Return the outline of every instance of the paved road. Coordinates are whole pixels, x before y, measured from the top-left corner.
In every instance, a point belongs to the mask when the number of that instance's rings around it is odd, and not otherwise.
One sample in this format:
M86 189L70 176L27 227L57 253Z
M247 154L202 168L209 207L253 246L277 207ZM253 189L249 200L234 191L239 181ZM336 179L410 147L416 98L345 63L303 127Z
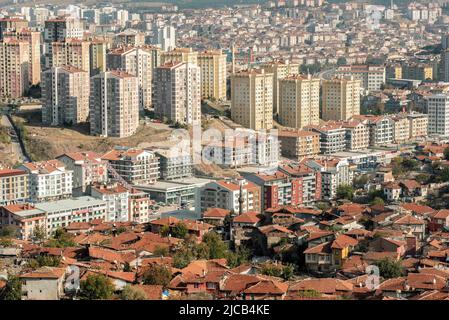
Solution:
M16 154L18 158L19 162L25 162L29 160L26 157L23 153L17 138L17 134L16 132L16 136L11 136L11 140L12 152ZM12 125L7 116L5 115L1 115L1 122L0 120L1 125L10 129L10 130L14 130Z
M316 76L321 79L325 80L329 80L332 79L332 78L335 73L337 69L335 68L327 70L318 73Z

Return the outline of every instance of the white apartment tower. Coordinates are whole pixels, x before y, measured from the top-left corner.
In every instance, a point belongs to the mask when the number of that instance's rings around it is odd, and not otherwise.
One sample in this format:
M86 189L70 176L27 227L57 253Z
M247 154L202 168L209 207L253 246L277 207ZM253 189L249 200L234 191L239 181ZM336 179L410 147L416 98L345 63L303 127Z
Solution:
M428 134L434 134L445 135L443 136L449 135L449 94L436 94L428 97Z
M122 71L116 71L115 70L101 73L91 78L91 92L96 93L91 95L90 100L90 120L91 134L107 137L127 137L132 135L136 132L139 122L138 89L138 82L136 77Z
M170 51L176 48L176 31L174 27L172 26L165 26L161 28L157 28L155 31L154 43L159 46L160 46L163 51Z
M43 102L42 111L42 122L47 125L57 126L60 125L71 125L88 121L89 111L89 95L90 89L89 82L90 80L88 72L73 67L65 66L63 67L54 67L42 73L42 98Z
M154 112L161 119L165 117L169 121L192 125L201 123L201 71L199 67L191 63L177 62L169 62L156 68L154 72Z

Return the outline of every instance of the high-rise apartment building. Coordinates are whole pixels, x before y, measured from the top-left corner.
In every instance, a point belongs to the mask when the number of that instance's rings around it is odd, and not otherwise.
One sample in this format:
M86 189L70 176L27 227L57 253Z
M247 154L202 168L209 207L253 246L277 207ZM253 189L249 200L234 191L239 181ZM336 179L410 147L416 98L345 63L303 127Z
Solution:
M7 32L14 31L18 31L22 29L28 28L28 21L24 19L18 18L1 18L0 21L0 40L1 42L4 38L4 33Z
M149 108L152 104L152 82L153 70L152 63L153 59L151 51L147 51L145 48L133 47L121 47L123 48L118 48L108 53L107 58L107 66L108 70L121 70L137 77L139 89L138 93L139 95L139 106L140 110L144 110L145 108Z
M428 114L428 134L449 135L449 94L435 94L427 98L428 102L428 108L427 106Z
M273 74L273 113L276 114L279 112L280 97L279 84L280 80L292 75L299 74L299 65L291 63L288 61L282 61L276 60L274 61L268 62L261 65L261 68L265 70L265 72Z
M29 42L11 39L6 39L0 43L0 97L7 98L19 98L26 94L29 88L29 69L30 67Z
M267 73L263 70L252 69L236 73L231 76L231 115L233 121L247 128L255 130L267 129L268 130L273 127L273 101L272 97L273 91L273 74Z
M91 78L91 92L96 93L91 95L90 100L90 120L91 134L96 135L116 137L127 137L132 135L136 132L139 122L138 89L138 83L137 78L125 72L119 71L107 71L99 74Z
M349 79L339 78L341 79L324 80L322 86L322 120L347 120L354 116L360 114L360 80Z
M90 75L93 76L101 72L107 71L107 51L111 46L110 42L97 39L94 39L90 44L89 53Z
M85 71L90 72L90 63L89 50L90 44L88 41L84 41L76 39L69 39L63 42L54 42L52 45L52 66L71 66Z
M40 41L41 33L38 31L32 31L28 29L23 28L4 32L3 35L3 39L13 39L21 41L26 41L29 45L29 63L30 61L29 70L29 80L31 85L36 85L40 83L41 79L41 39Z
M44 33L43 34L44 44L44 48L45 59L44 68L48 69L53 66L52 60L53 58L52 49L53 51L53 42L62 42L68 39L74 39L83 40L83 26L80 20L72 17L57 17L59 18L50 19L45 21Z
M176 48L176 31L174 27L172 26L163 26L165 27L155 29L155 33L154 40L154 44L158 45L163 51L170 51Z
M352 77L357 80L361 80L361 86L364 90L369 91L377 91L381 90L382 86L385 82L386 78L386 70L385 66L369 65L348 65L344 66L340 66L335 73L340 76L348 77Z
M201 93L200 89L201 85L201 76L199 67L191 63L186 63L180 62L174 63L170 62L155 68L154 74L154 113L161 119L165 118L170 121L185 124L199 124L201 121Z
M55 126L81 123L88 121L89 111L89 92L90 88L89 83L89 73L85 71L69 66L62 67L54 67L42 73L42 98L43 102L42 109L42 122L47 125L51 125Z
M221 52L223 51L219 50L217 51L207 51L203 52L198 55L198 65L201 69L201 94L202 98L212 98L216 100L226 100L226 55Z
M194 49L191 48L175 48L175 49L161 53L161 64L164 64L168 62L176 63L177 62L189 62L194 64L198 64L198 52L192 50Z
M293 75L279 80L279 120L282 125L289 127L300 129L308 125L319 125L320 79L309 76Z

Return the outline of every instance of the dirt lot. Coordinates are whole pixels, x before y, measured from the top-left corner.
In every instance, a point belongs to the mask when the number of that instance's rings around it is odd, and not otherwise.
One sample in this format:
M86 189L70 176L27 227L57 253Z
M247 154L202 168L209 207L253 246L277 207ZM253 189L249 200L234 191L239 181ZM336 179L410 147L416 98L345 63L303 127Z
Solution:
M70 128L48 127L42 126L40 112L24 112L13 117L16 123L23 123L26 138L25 141L27 151L34 161L46 160L54 158L66 152L83 151L95 151L99 153L106 152L115 146L123 146L147 148L152 147L167 147L173 143L170 139L171 130L165 124L148 123L150 124L140 126L137 133L131 137L119 139L117 138L106 138L91 136L88 134L89 130L88 125L74 126ZM221 168L217 165L196 165L196 172L200 175L220 177L234 177L239 175L235 170ZM222 122L216 119L213 119L208 121L205 129L212 127L222 131L227 128Z
M129 146L135 147L145 143L146 146L150 146L154 143L166 140L170 133L170 130L152 127L152 124L140 126L136 134L128 138L105 138L88 135L89 130L88 125L84 125L74 126L70 128L50 127L42 126L41 121L40 114L35 112L27 112L13 117L16 123L23 122L26 134L26 148L33 160L44 160L53 158L66 152L83 151L95 151L99 153L105 152L116 146Z

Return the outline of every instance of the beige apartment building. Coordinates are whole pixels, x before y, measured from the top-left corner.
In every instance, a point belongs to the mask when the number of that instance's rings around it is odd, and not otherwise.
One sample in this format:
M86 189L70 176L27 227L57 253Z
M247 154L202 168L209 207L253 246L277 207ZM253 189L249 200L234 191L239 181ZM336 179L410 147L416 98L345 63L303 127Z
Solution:
M28 173L22 170L14 169L2 169L0 172L0 204L2 205L7 204L13 202L21 201L25 201L29 198L28 189Z
M391 118L394 122L394 139L395 143L402 143L407 141L410 137L410 124L409 120L406 116L402 114L403 115L396 115L391 117Z
M209 98L217 100L225 100L226 98L227 87L226 82L226 56L220 49L215 51L207 51L203 52L198 55L198 65L201 70L201 95L204 100Z
M272 97L273 91L273 74L267 73L262 69L245 70L231 75L231 116L233 121L247 128L255 130L267 129L268 130L273 127L273 101Z
M110 42L103 40L94 39L96 40L91 41L89 49L90 53L89 55L90 59L90 75L93 76L101 72L106 72L106 59L107 51L111 46Z
M320 89L320 79L310 77L312 76L292 75L294 76L289 76L279 81L279 93L280 97L279 102L279 120L282 125L289 127L300 129L308 125L319 125L319 111Z
M114 70L101 73L91 78L91 92L95 93L90 96L90 126L92 135L98 135L106 137L127 137L133 135L136 131L139 124L138 81L136 77L122 71L118 71Z
M141 111L152 106L152 81L153 73L152 60L153 62L152 52L140 47L122 47L111 51L107 55L107 70L121 70L137 77L139 89L139 108Z
M0 45L0 97L5 98L19 98L25 95L29 88L29 70L30 66L29 43L25 41L10 39L5 39Z
M409 120L410 136L410 138L414 138L427 136L428 132L428 117L426 114L416 113L412 113L407 115L407 119Z
M90 42L76 39L69 39L63 42L54 42L52 45L52 60L53 66L59 67L60 66L71 66L85 71L90 72Z
M125 46L140 46L145 44L145 33L132 30L129 29L122 32L116 35L114 41L116 47Z
M324 80L322 86L322 120L347 120L354 116L360 114L360 82L359 80L340 78L329 80Z
M41 34L39 31L32 31L28 29L16 29L12 31L7 31L3 33L3 39L11 39L28 42L29 46L29 59L30 63L29 70L29 80L31 85L36 85L40 83L41 79L41 48L40 50L41 42L40 40Z
M342 127L344 127L346 131L346 146L347 150L361 150L365 149L369 147L370 137L370 130L367 121L360 121L350 119L352 120L344 121L342 123Z
M176 62L183 62L187 63L198 64L198 52L192 50L194 49L191 48L176 48L172 50L164 52L161 53L161 62L160 60L161 65L171 62L175 63Z
M1 18L0 21L0 41L4 41L5 33L12 31L17 31L23 29L28 28L29 24L30 23L26 20L21 18Z
M265 72L272 73L273 75L273 113L278 115L279 111L279 82L280 80L292 75L299 74L299 64L290 63L287 59L287 61L279 60L274 60L261 65L261 68L265 70Z
M200 69L196 64L181 62L169 62L154 69L154 109L155 115L161 119L165 118L169 121L192 125L201 123L201 83L200 79L201 73Z
M320 153L320 134L315 132L299 130L280 130L278 133L278 138L281 143L281 151L282 155L286 157L295 159L299 161L300 160L305 157L316 155Z
M42 73L42 98L43 102L42 109L42 122L47 125L57 126L77 124L78 123L87 122L89 114L89 103L90 81L89 72L68 66L54 67Z

